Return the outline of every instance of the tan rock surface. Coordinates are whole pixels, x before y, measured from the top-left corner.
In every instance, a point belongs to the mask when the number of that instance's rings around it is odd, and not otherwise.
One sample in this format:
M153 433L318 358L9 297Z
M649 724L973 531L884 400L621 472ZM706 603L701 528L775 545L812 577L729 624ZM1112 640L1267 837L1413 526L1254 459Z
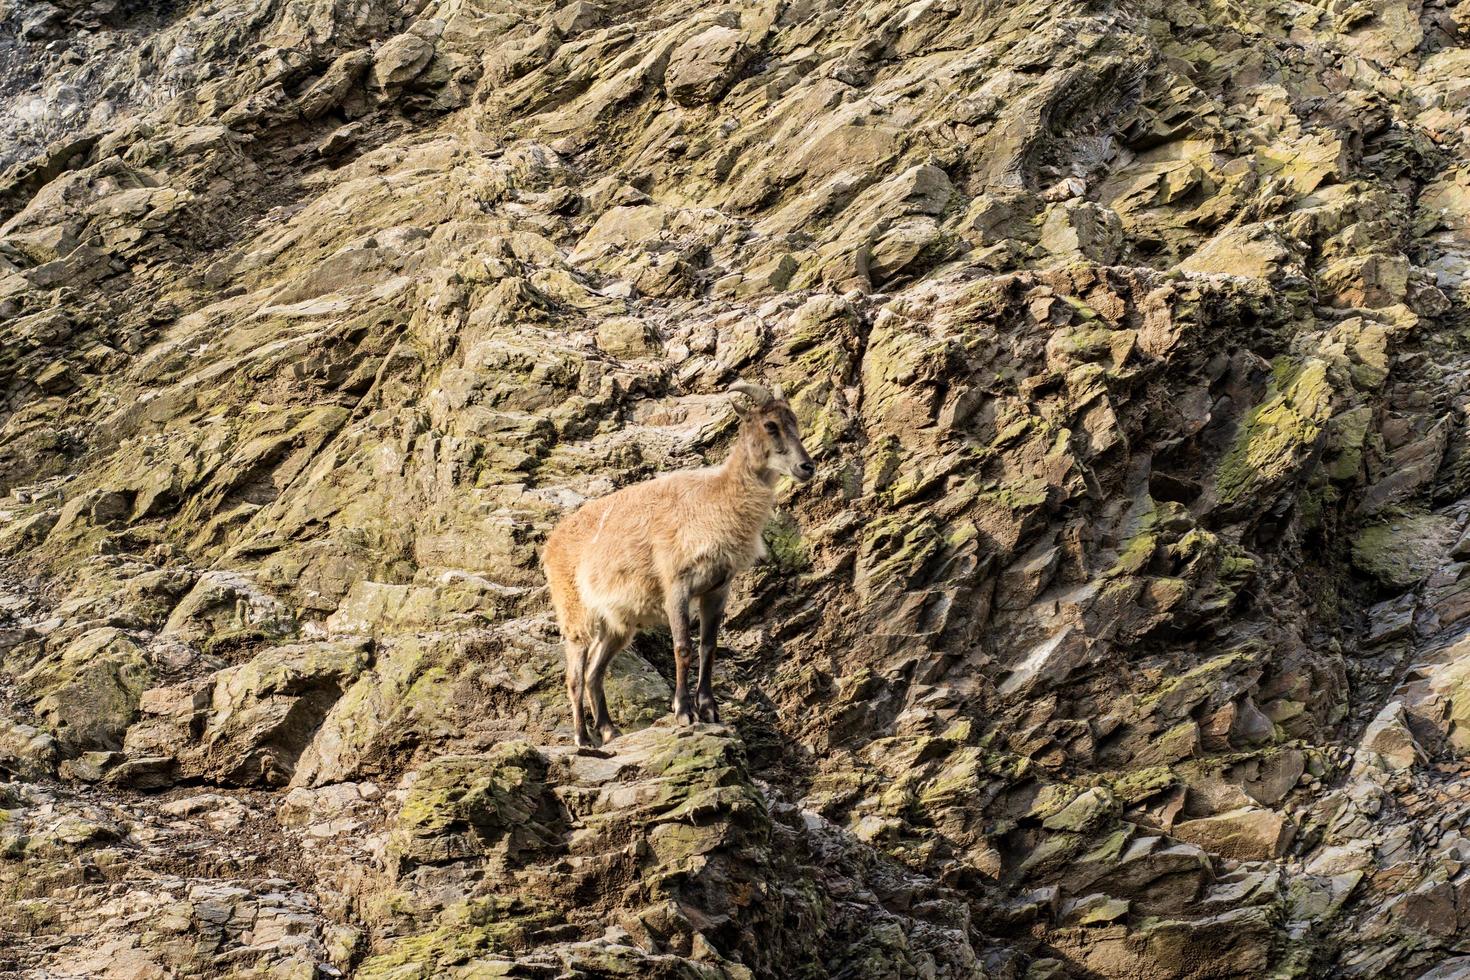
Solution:
M1470 751L1466 289L1470 266L1470 16L1453 3L897 3L599 4L195 2L160 4L0 2L0 779L0 970L22 975L471 977L1442 977L1470 945ZM613 668L608 697L629 734L603 752L572 752L558 646L535 556L548 527L586 497L721 456L733 429L726 388L738 376L783 384L819 463L813 483L783 491L765 562L735 587L718 667L724 727L670 728L668 640L646 635Z

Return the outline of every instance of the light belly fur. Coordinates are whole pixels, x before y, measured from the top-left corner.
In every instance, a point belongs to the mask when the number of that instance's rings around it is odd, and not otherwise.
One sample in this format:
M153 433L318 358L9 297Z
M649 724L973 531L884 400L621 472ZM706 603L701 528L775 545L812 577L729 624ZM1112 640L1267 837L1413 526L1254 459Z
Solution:
M616 633L628 633L661 623L665 618L662 606L662 590L655 579L629 574L625 571L599 568L590 563L584 563L578 569L577 584L594 634L606 630Z
M663 588L655 576L633 573L627 569L609 569L587 561L578 567L577 585L591 624L617 633L629 633L654 626L667 624ZM697 557L686 573L692 598L725 586L736 575L750 567L764 550L764 542L758 534L753 540L735 548L718 549Z

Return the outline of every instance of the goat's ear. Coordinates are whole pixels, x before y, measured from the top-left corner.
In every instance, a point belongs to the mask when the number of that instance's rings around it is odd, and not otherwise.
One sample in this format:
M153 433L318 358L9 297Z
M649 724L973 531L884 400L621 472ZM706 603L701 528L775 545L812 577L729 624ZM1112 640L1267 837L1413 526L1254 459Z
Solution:
M772 393L772 399L776 401L785 401L786 399L782 386L778 384L774 386Z

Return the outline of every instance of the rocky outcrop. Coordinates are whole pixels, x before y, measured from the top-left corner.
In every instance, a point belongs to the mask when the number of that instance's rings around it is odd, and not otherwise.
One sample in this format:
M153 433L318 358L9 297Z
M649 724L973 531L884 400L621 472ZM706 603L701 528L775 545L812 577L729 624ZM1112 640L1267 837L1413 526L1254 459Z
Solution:
M1470 17L1453 4L843 3L639 5L76 3L0 5L0 726L0 966L25 976L1007 977L1448 977L1462 967L1468 935L1470 493L1463 338L1470 227L1465 154ZM627 734L601 750L573 750L557 641L535 553L557 517L591 495L720 456L734 428L724 390L741 375L783 384L820 467L811 485L784 489L764 562L735 587L718 667L723 726L672 727L668 639L645 635L613 666L608 699Z

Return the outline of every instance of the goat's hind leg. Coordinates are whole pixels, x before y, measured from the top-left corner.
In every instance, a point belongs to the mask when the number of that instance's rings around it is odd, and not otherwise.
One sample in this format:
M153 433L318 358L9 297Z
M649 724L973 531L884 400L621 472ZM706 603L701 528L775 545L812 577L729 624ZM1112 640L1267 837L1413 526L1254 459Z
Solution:
M566 678L569 701L571 706L572 720L575 742L579 746L590 746L592 743L585 724L584 703L585 678L589 648L586 640L577 640L567 639L565 643L566 661Z
M630 638L628 634L603 629L590 646L588 659L587 685L594 711L593 724L597 729L604 745L619 736L621 732L611 720L605 698L604 685L605 673L611 661L626 645Z

